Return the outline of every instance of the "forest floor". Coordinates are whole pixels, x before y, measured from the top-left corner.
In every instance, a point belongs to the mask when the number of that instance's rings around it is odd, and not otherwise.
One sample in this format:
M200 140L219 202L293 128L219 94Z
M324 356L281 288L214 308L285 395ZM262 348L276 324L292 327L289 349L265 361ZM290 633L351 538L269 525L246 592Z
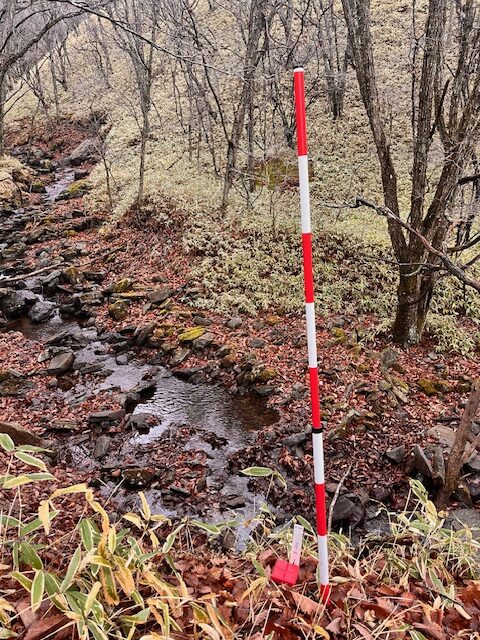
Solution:
M181 211L168 204L168 224L133 212L114 225L98 213L86 211L82 200L91 164L88 159L73 168L54 169L88 134L88 130L66 123L57 128L54 141L39 133L33 143L10 138L9 144L19 158L43 169L22 210L0 220L4 281L0 302L7 317L0 338L0 419L34 435L31 444L46 443L58 452L48 468L56 478L55 489L84 481L120 513L137 506L136 489L146 490L150 503L176 518L198 516L207 521L238 518L246 520L264 499L280 524L298 514L313 522L312 451L308 430L307 366L303 316L272 311L253 317L200 311L195 305L198 287L188 275L198 256L184 251L181 238L186 222ZM378 515L380 506L397 513L406 506L410 476L420 478L433 492L436 479L422 468L422 453L413 454L415 444L428 454L438 443L437 431L457 425L478 367L476 360L454 354L439 354L429 339L405 351L374 335L375 318L344 316L318 318L320 390L326 424L326 472L331 518L335 530L354 531L357 541L364 532L385 533L388 521ZM235 613L235 624L249 631L234 637L262 638L275 631L278 638L314 637L414 638L450 638L461 629L476 630L464 608L480 606L478 584L460 581L461 611L428 608L421 582L398 585L378 584L373 573L358 581L353 564L343 566L343 578L333 588L333 613L320 609L314 600L313 560L307 558L301 573L301 592L265 587L262 613L253 620L248 597ZM235 552L235 537L222 536L220 548L213 552L206 544L206 536L200 533L201 558L185 551L184 570L193 577L186 584L196 593L224 593L224 600L237 599L254 578ZM155 395L172 372L183 394L203 392L194 411L170 415L168 428L150 440L145 436L160 423L153 406L167 401ZM452 509L470 510L480 498L480 470L473 467L465 474L464 487ZM268 478L242 479L241 469L258 466L279 470L287 485ZM35 514L46 493L35 485L24 488L23 509ZM210 430L194 415L210 397L220 407ZM418 631L418 636L384 625L379 632L378 621L394 620L400 611ZM63 531L73 527L82 509L69 497ZM47 201L41 182L50 193L60 178L66 180L59 200ZM270 547L259 554L262 566L271 566L275 555ZM21 461L10 462L9 473L24 470ZM358 600L348 616L341 602ZM222 615L232 618L232 610L223 603ZM215 433L215 420L221 420L222 433ZM9 497L0 498L5 508Z

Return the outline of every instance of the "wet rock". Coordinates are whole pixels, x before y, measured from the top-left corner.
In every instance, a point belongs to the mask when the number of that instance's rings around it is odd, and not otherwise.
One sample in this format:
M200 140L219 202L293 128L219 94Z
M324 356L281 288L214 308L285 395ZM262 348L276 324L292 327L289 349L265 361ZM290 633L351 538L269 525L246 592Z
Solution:
M94 138L89 138L79 144L70 155L69 161L72 166L77 166L87 162L97 162L99 158L98 147L99 149L99 142Z
M193 348L198 350L202 350L208 347L212 344L215 339L215 335L207 332L198 338L195 339L192 344Z
M178 336L179 342L187 343L192 342L199 338L205 334L205 328L197 326L192 328L187 329Z
M111 437L105 435L101 435L96 439L93 455L97 459L105 456L109 449L111 444Z
M139 393L133 392L131 391L126 393L122 402L122 406L126 413L132 413L136 406L141 402L141 398Z
M125 414L125 410L122 409L118 410L106 410L93 413L89 415L88 420L89 424L99 424L103 422L118 422L124 418Z
M22 290L20 291L10 291L8 292L0 298L0 311L7 319L14 319L26 313L29 307L33 305L37 300L37 296L29 290Z
M296 446L302 444L309 438L310 434L310 430L305 430L288 436L281 439L281 443L286 446Z
M406 453L406 449L405 445L400 445L389 450L384 454L392 463L400 464L405 457Z
M200 316L194 316L193 321L195 325L200 326L207 327L212 325L213 323L210 319Z
M473 538L480 542L480 512L475 509L466 508L451 510L446 520L445 525L456 531L466 528L472 529Z
M175 290L170 288L163 288L161 289L157 289L153 291L148 293L147 297L149 301L152 305L157 305L161 304L170 298L175 292Z
M192 367L183 369L175 370L173 371L173 375L177 378L187 381L191 379L192 377L197 375L205 369L201 366L197 367Z
M30 445L42 447L45 446L44 441L38 436L24 429L20 424L13 422L6 422L0 421L0 433L9 435L17 446L24 445Z
M89 191L90 187L87 180L80 180L74 182L61 192L54 200L59 201L69 200L81 197L85 195Z
M75 354L71 351L67 351L55 355L50 362L47 370L49 374L55 375L64 373L70 370L75 360Z
M129 417L126 427L134 429L142 433L148 433L148 432L156 422L158 422L153 414L147 413L139 413L133 415Z
M44 322L53 316L56 308L55 304L48 302L44 300L39 300L28 310L28 317L35 323L40 323Z
M339 523L344 521L349 520L354 513L355 509L355 503L347 497L343 496L339 496L334 506L332 518L332 522Z
M415 469L421 473L424 477L428 479L432 479L433 475L433 471L431 463L426 454L424 450L416 443L413 448L414 465Z
M241 327L243 323L242 319L239 317L232 317L227 321L226 326L231 329L233 330L237 329Z
M126 485L131 488L136 489L140 489L148 486L155 480L156 476L155 472L150 469L146 468L132 468L123 470L122 474Z
M258 385L254 387L254 391L258 396L263 397L269 397L269 396L277 394L280 390L276 387L271 385Z
M119 321L123 320L127 317L129 310L129 305L126 301L122 300L117 300L108 306L108 313L114 320Z

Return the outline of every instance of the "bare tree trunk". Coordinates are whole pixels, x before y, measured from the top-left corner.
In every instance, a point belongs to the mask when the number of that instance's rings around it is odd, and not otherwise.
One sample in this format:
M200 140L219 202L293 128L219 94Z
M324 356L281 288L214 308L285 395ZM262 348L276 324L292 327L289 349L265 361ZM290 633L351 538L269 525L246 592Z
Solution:
M458 485L459 477L463 463L463 458L469 434L480 405L480 380L477 380L473 385L469 399L456 433L454 442L448 459L446 471L446 480L444 485L440 490L436 498L436 504L437 508L442 509L446 507L451 495Z

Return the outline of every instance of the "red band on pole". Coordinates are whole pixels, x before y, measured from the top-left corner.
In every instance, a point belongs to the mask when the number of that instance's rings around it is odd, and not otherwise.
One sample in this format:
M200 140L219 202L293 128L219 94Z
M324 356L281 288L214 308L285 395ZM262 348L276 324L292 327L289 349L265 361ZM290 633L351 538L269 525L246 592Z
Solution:
M305 298L305 302L309 303L314 302L314 291L313 268L312 245L312 234L302 234L302 241L303 259L304 267L304 280Z
M296 113L297 139L297 147L299 156L307 155L307 138L305 110L304 72L303 69L299 69L294 72L295 109Z
M316 519L317 533L319 536L323 536L327 535L326 503L325 488L325 484L315 484L316 510Z
M310 387L311 399L312 421L312 428L317 429L321 428L320 402L319 395L319 385L318 368L309 368Z

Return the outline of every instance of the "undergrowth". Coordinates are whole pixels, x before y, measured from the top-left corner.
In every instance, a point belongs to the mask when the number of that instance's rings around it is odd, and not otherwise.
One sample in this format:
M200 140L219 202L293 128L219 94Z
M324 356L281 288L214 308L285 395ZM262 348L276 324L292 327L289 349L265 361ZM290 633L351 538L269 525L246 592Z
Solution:
M60 628L72 628L80 639L161 640L190 637L204 639L263 638L325 638L338 637L352 640L358 636L358 607L363 604L371 614L362 618L362 627L374 638L389 638L392 631L412 640L425 640L411 612L421 606L413 601L401 611L396 604L388 614L376 614L371 597L380 595L385 610L385 594L401 589L412 596L413 584L425 586L424 596L432 612L453 611L466 625L471 619L458 597L470 579L479 579L478 561L480 545L467 528L456 532L444 527L444 514L438 513L420 482L412 481L408 507L400 514L390 514L390 535L383 539L365 538L358 548L342 533L330 534L330 556L333 592L331 613L318 603L318 586L315 581L316 541L312 527L301 515L279 528L265 504L251 521L212 524L184 519L173 523L163 515L153 515L144 494L140 494L139 513L113 514L84 483L47 492L44 487L55 480L42 458L44 450L28 446L16 447L8 435L0 435L0 444L7 457L6 473L0 478L1 489L11 498L9 510L0 515L1 553L0 638L16 638L21 614L29 611L34 620L40 618L47 629L49 620L56 622L42 637L54 636ZM304 526L307 534L302 556L303 578L295 589L279 588L269 580L270 566L278 553L284 557L291 541L292 524L296 521ZM227 531L237 531L239 526L247 529L247 545L241 553L219 554L217 540ZM42 497L36 513L31 514L23 492L34 487ZM265 469L250 468L247 475L265 475ZM333 623L343 629L340 636L333 632ZM26 471L12 472L20 462ZM285 635L293 627L295 634Z

